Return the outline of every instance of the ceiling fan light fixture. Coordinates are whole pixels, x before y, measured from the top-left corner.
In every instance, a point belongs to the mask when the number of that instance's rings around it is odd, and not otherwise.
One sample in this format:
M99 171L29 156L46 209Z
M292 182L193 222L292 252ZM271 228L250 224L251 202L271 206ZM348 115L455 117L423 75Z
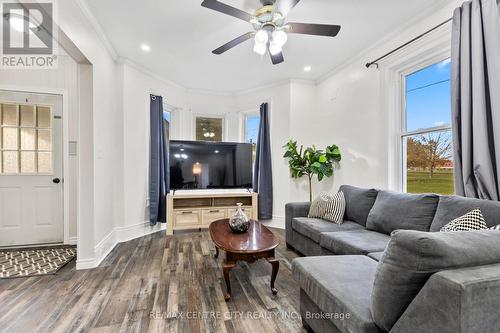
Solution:
M271 54L272 55L276 55L282 52L282 47L273 41L273 42L270 43L269 47L269 51Z
M302 0L260 0L262 7L257 9L253 15L245 11L224 3L225 0L203 0L201 6L233 17L249 23L253 26L253 30L237 37L216 49L212 50L212 54L219 55L253 38L255 42L253 49L258 54L265 55L268 51L271 56L271 61L273 65L277 65L285 61L282 52L283 46L287 43L287 33L318 36L333 37L337 36L342 26L338 25L293 22L287 22L287 18L288 12L298 4Z
M261 44L266 45L269 40L269 36L267 31L262 29L258 31L255 36L255 43L257 44Z
M260 55L264 55L266 53L267 47L266 49L266 44L255 43L254 48L253 47L254 52Z
M276 44L281 47L285 45L287 41L287 35L285 31L281 30L274 30L272 33L272 42Z

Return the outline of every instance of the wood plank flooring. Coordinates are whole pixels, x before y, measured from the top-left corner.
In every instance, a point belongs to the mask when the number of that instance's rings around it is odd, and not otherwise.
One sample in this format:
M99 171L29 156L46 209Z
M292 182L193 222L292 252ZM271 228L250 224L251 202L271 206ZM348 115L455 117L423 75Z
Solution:
M291 275L290 261L298 255L286 249L283 230L271 229L282 241L276 252L281 264L276 283L279 293L273 296L269 288L271 265L262 260L252 264L240 263L231 271L232 295L231 301L226 303L223 296L225 288L221 266L224 256L223 251L217 260L213 256L215 251L207 231L185 233L167 237L163 231L118 245L98 268L76 272L74 260L54 276L11 279L0 279L0 332L190 332L260 332L304 332L299 314L299 287Z

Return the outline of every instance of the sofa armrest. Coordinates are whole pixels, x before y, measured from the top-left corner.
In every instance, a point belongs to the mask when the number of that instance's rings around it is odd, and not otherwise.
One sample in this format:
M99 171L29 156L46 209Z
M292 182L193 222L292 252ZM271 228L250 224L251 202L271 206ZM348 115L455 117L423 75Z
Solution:
M286 237L286 241L289 245L292 241L292 219L296 217L307 217L309 212L310 202L295 202L291 203L287 203L285 207L285 217Z
M500 332L500 318L497 313L500 306L500 264L465 268L442 271L431 276L417 296L408 307L390 331L395 333L412 332L439 332L448 333L465 332L469 333L494 332Z

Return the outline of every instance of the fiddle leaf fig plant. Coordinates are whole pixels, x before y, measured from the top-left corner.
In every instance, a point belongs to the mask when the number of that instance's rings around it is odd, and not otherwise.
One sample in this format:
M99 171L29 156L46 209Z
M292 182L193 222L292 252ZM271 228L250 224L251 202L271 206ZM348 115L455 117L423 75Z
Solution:
M324 179L332 176L334 172L334 164L341 161L341 153L339 147L335 145L327 146L325 150L319 150L314 146L305 148L301 145L299 149L296 141L291 140L282 147L286 149L283 158L288 159L291 176L292 178L297 179L307 176L309 184L309 198L312 203L312 180L315 175L320 182Z

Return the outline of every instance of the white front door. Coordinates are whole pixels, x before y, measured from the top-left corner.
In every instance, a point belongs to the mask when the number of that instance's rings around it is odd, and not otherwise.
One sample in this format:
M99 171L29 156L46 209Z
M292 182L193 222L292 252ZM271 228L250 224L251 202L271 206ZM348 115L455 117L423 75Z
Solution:
M0 247L63 242L63 211L62 112L62 95L49 95L4 91L0 90Z

